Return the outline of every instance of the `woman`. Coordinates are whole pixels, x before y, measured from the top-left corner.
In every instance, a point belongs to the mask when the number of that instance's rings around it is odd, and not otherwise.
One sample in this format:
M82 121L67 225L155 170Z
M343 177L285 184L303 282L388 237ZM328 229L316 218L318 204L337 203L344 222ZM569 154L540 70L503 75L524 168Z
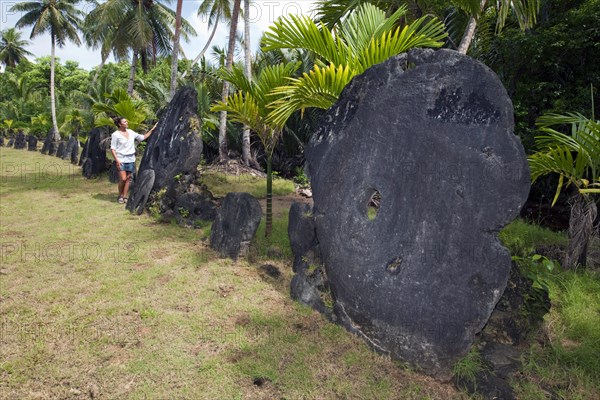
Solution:
M131 179L131 175L135 170L135 147L136 141L142 141L148 138L156 127L158 122L144 135L141 135L128 128L128 120L122 117L118 117L113 120L118 129L111 135L111 152L116 162L117 170L119 174L119 180L118 187L119 191L118 202L122 204L126 202Z

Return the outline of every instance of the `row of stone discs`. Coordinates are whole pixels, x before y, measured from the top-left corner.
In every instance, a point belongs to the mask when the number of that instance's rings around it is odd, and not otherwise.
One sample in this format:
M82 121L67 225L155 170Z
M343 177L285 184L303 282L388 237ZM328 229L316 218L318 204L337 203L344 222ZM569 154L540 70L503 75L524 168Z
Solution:
M71 136L68 141L60 141L56 153L57 157L65 160L69 159L71 163L76 164L78 163L79 155L79 141L77 137Z
M449 378L453 364L468 352L477 333L481 331L505 288L511 266L511 257L497 237L497 232L514 218L527 197L530 183L526 158L521 143L513 133L513 110L509 97L496 75L481 63L449 50L413 50L371 68L348 84L339 100L327 113L305 152L314 198L312 222L290 220L290 229L304 229L311 234L290 235L300 277L294 279L294 296L318 308L323 308L316 291L323 281L301 263L304 256L315 246L311 238L314 231L325 275L333 298L333 318L366 340L373 348L419 367L429 374L444 379ZM375 195L380 205L372 216L368 211ZM303 237L312 242L302 244Z
M15 137L11 137L7 142L7 147L13 147L16 149L24 149L26 148L31 151L37 151L37 144L38 140L35 135L26 135L21 130ZM0 137L0 147L5 146L5 141L4 137Z

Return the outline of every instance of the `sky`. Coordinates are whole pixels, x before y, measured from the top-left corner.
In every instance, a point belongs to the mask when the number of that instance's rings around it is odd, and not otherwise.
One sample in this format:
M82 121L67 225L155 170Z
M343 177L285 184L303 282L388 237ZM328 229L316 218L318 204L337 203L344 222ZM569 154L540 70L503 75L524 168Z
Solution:
M297 15L301 13L311 15L317 1L303 0L275 1L252 0L250 11L251 32L250 34L253 50L258 50L258 41L264 32L279 16L293 14ZM197 10L202 0L183 0L182 15L192 24L198 35L191 39L189 43L182 42L183 51L188 59L194 59L203 48L212 30L208 28L208 16L197 16ZM56 55L63 63L68 60L77 61L82 68L89 69L98 65L101 61L100 52L88 49L83 45L79 47L69 41L63 48L57 48ZM31 45L25 48L34 54L34 58L50 55L50 39L49 34L30 39L31 27L20 29L22 33L22 38L30 40ZM20 1L6 0L0 0L0 31L14 26L23 13L10 12L11 7ZM220 22L217 31L211 45L225 47L229 30L228 25ZM176 0L162 2L175 9ZM92 6L82 1L80 8L84 11ZM238 26L238 32L243 32L243 24L241 20ZM108 61L113 61L111 57Z

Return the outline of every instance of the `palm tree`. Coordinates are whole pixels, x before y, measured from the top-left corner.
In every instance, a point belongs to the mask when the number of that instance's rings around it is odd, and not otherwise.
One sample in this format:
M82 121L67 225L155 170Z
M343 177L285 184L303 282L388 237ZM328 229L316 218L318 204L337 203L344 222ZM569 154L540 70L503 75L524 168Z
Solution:
M14 68L18 64L27 60L26 56L34 56L31 52L27 51L24 47L30 44L28 40L21 40L21 33L14 28L11 28L0 32L1 37L0 46L0 63L4 64L5 66Z
M82 23L81 18L84 13L75 7L80 0L34 0L34 1L19 3L11 7L11 11L26 12L16 23L17 28L33 25L30 37L31 39L46 32L50 32L51 42L51 68L50 83L51 113L55 139L60 139L56 116L55 85L55 46L63 47L68 39L80 46L81 42L77 34L77 30L80 29Z
M260 139L265 149L267 168L267 187L266 191L267 199L265 237L272 233L272 155L282 133L285 123L274 122L269 119L269 104L278 96L272 94L274 89L284 84L299 67L299 62L269 66L261 70L256 80L252 81L248 79L243 70L236 66L230 71L222 69L221 76L225 81L230 82L238 88L238 92L230 96L224 101L219 102L210 109L214 111L229 111L232 120L244 124L252 129Z
M231 18L229 39L228 40L228 48L225 69L231 71L232 69L235 46L238 19L240 11L241 0L234 0L234 3ZM226 126L227 118L227 110L223 109L220 113L219 128L219 161L224 162L227 158L227 124ZM229 81L224 80L222 94L222 102L226 102L229 95Z
M335 28L335 33L322 24L318 25L306 16L291 16L278 20L263 36L263 51L285 48L286 49L300 48L308 50L318 58L312 71L290 81L287 85L277 88L276 92L282 96L272 105L274 109L269 118L278 124L284 123L295 111L311 107L327 109L336 101L343 89L353 77L363 72L371 66L414 47L439 47L443 44L442 39L446 37L443 24L435 18L422 17L403 27L396 27L399 20L408 10L404 5L387 18L384 11L366 2L354 10Z
M502 29L511 10L515 16L522 30L528 29L535 25L540 6L541 0L504 0L489 2L486 0L480 0L478 5L477 1L469 0L455 0L456 5L469 15L469 20L461 41L458 47L458 51L463 54L466 54L474 38L479 18L489 10L496 13L496 32L499 33Z
M142 67L147 70L150 63L156 61L157 56L168 56L172 54L172 41L174 33L171 27L175 26L176 15L174 11L170 9L159 1L141 0L109 0L99 5L96 15L99 24L112 30L109 37L112 50L117 58L125 58L131 51L132 59L128 88L128 93L132 94L138 60L141 60ZM187 41L190 35L195 35L195 31L187 21L182 18L181 23L181 35Z
M94 1L97 7L90 11L84 21L84 27L83 32L85 41L87 46L94 50L100 49L101 57L101 63L97 68L91 83L90 90L95 86L101 71L112 50L112 46L114 38L114 33L115 31L110 23L107 19L102 17L103 8L101 7ZM115 58L118 59L123 58L114 52Z
M555 196L552 205L554 205L561 191L570 186L574 187L569 227L569 244L564 264L568 268L586 264L587 247L593 232L593 224L597 216L597 206L593 196L600 193L600 121L587 118L577 113L568 113L564 115L549 114L539 118L537 124L539 128L545 135L536 137L536 143L540 151L528 157L532 183L540 177L550 174L558 174L559 179ZM551 128L557 126L571 125L571 136Z
M244 0L244 42L245 64L245 72L248 80L252 80L252 58L251 51L250 28L250 0ZM249 127L245 126L244 127L242 138L242 159L245 165L248 166L250 159L250 131Z
M199 16L208 14L209 18L208 23L208 27L213 26L213 29L204 47L191 63L190 68L200 60L209 47L215 35L220 19L224 18L231 21L231 13L230 0L204 0L199 7L197 14ZM186 76L189 70L186 70L182 75L182 80Z

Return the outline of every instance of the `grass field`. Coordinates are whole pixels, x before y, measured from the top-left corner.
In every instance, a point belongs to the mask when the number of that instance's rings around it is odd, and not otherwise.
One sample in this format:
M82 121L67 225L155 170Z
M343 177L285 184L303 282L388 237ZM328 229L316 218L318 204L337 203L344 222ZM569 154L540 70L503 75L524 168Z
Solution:
M218 258L206 245L206 230L185 229L171 224L158 224L147 215L131 216L116 200L116 187L105 178L84 180L79 169L57 158L19 150L1 148L0 153L0 365L0 399L426 399L465 399L451 384L440 383L416 373L370 351L362 341L289 298L290 259L269 259L260 251L248 261L233 261ZM264 264L276 266L282 274L275 279L265 272ZM269 246L262 240L257 246Z

